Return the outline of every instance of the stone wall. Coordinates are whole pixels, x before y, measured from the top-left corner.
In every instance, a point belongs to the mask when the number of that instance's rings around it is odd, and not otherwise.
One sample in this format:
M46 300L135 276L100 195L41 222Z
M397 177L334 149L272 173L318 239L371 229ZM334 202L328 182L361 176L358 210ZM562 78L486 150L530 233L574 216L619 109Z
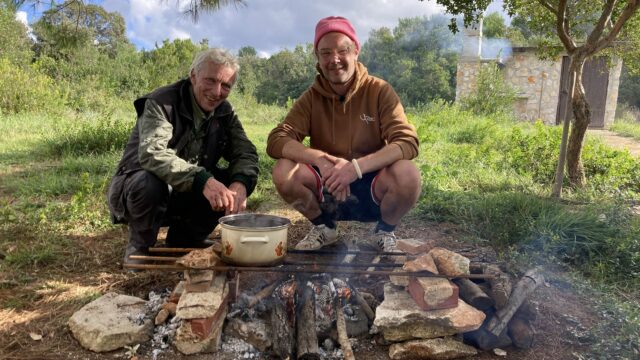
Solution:
M514 105L514 111L519 118L530 121L541 120L546 124L555 124L560 84L561 66L561 61L545 61L539 60L533 51L516 51L506 62L503 73L507 82L516 89L517 99ZM482 65L495 62L495 60L477 60L467 58L459 60L457 74L456 102L476 90L476 81L479 70Z
M560 87L562 55L551 61L539 60L533 48L514 48L512 56L504 62L503 73L506 81L517 90L517 98L514 104L514 112L521 120L532 121L541 120L544 124L552 125L556 124ZM461 57L458 63L457 70L456 102L475 91L477 85L476 81L480 67L496 60L480 59L469 57ZM609 75L605 113L604 128L608 128L613 124L615 115L622 63L619 59L610 70Z

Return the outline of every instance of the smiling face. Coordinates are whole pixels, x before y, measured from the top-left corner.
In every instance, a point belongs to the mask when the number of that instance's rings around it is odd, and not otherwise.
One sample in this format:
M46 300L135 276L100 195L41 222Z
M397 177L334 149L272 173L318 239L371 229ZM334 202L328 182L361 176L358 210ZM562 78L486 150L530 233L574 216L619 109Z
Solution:
M349 37L339 32L330 32L323 36L318 43L316 54L320 68L323 74L333 86L347 86L353 78L355 73L356 64L359 52L354 43Z
M207 61L201 65L200 69L191 71L190 78L193 88L193 92L197 103L205 113L211 112L227 98L236 79L236 73L232 68Z

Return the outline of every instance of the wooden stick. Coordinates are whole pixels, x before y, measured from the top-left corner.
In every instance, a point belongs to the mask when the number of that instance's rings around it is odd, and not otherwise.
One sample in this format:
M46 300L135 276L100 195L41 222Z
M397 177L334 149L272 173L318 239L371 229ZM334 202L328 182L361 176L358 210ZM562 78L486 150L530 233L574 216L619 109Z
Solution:
M498 266L494 265L486 265L485 268L484 273L488 275L492 275L489 281L491 286L490 291L490 295L495 302L495 307L499 310L506 306L512 291L512 285L511 280L508 275L503 272Z
M299 300L297 305L296 330L296 340L297 344L296 351L296 356L298 360L317 360L321 359L318 344L318 339L316 331L314 293L312 288L306 284L304 277L298 277L298 296Z
M291 359L294 353L295 345L295 335L293 329L295 329L296 323L295 315L291 318L287 309L287 304L289 299L283 299L277 291L273 293L274 299L271 303L270 318L271 328L273 340L272 345L273 352L282 359Z
M348 336L346 328L346 323L342 306L340 297L337 293L334 299L334 308L336 316L336 325L338 336L338 341L342 350L345 360L355 360L355 358Z
M468 303L474 307L480 310L485 310L493 307L495 303L493 299L486 294L480 287L468 279L455 279L454 282L459 288L459 296Z
M278 285L282 283L282 280L276 280L271 284L265 287L259 291L254 295L249 297L249 299L247 303L247 308L251 308L257 304L260 301L264 299L273 293L273 291Z
M352 295L356 301L356 302L361 308L365 313L370 323L372 323L375 318L375 314L374 312L366 301L355 287L352 287Z
M508 302L505 307L497 311L493 318L487 323L487 330L497 336L504 330L513 316L520 306L537 287L544 282L544 277L539 268L535 268L526 272L522 279L517 284L512 292Z

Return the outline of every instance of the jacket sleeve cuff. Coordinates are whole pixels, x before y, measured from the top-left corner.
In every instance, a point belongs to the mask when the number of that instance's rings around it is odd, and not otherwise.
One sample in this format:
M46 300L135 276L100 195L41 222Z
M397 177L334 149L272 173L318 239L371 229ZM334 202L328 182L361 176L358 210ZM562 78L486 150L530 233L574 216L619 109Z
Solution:
M214 177L212 174L205 170L198 171L195 175L192 186L192 192L200 194L202 194L205 185L208 179Z
M256 185L256 180L252 177L242 174L236 174L231 177L231 179L230 183L237 182L242 183L245 187L247 193L247 197L252 193Z

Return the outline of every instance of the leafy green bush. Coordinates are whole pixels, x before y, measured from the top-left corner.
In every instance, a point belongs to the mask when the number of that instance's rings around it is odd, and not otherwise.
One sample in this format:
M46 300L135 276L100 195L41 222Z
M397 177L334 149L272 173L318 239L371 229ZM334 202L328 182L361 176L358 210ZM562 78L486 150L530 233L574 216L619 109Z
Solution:
M493 63L481 64L477 79L477 88L476 92L469 95L461 100L461 105L463 109L469 110L476 114L483 114L487 115L505 112L511 112L513 104L515 100L516 93L515 89L505 81L504 76L496 64Z
M9 113L18 113L28 111L39 111L43 112L59 110L62 106L64 100L64 96L63 92L59 90L53 80L46 76L35 71L30 67L19 67L10 63L8 59L4 58L0 58L0 112Z
M134 124L133 120L127 120L116 117L109 113L103 113L93 117L85 118L77 117L75 122L66 122L60 125L57 130L53 133L46 137L45 142L50 153L55 156L70 155L77 155L98 154L113 151L122 151L127 142Z

